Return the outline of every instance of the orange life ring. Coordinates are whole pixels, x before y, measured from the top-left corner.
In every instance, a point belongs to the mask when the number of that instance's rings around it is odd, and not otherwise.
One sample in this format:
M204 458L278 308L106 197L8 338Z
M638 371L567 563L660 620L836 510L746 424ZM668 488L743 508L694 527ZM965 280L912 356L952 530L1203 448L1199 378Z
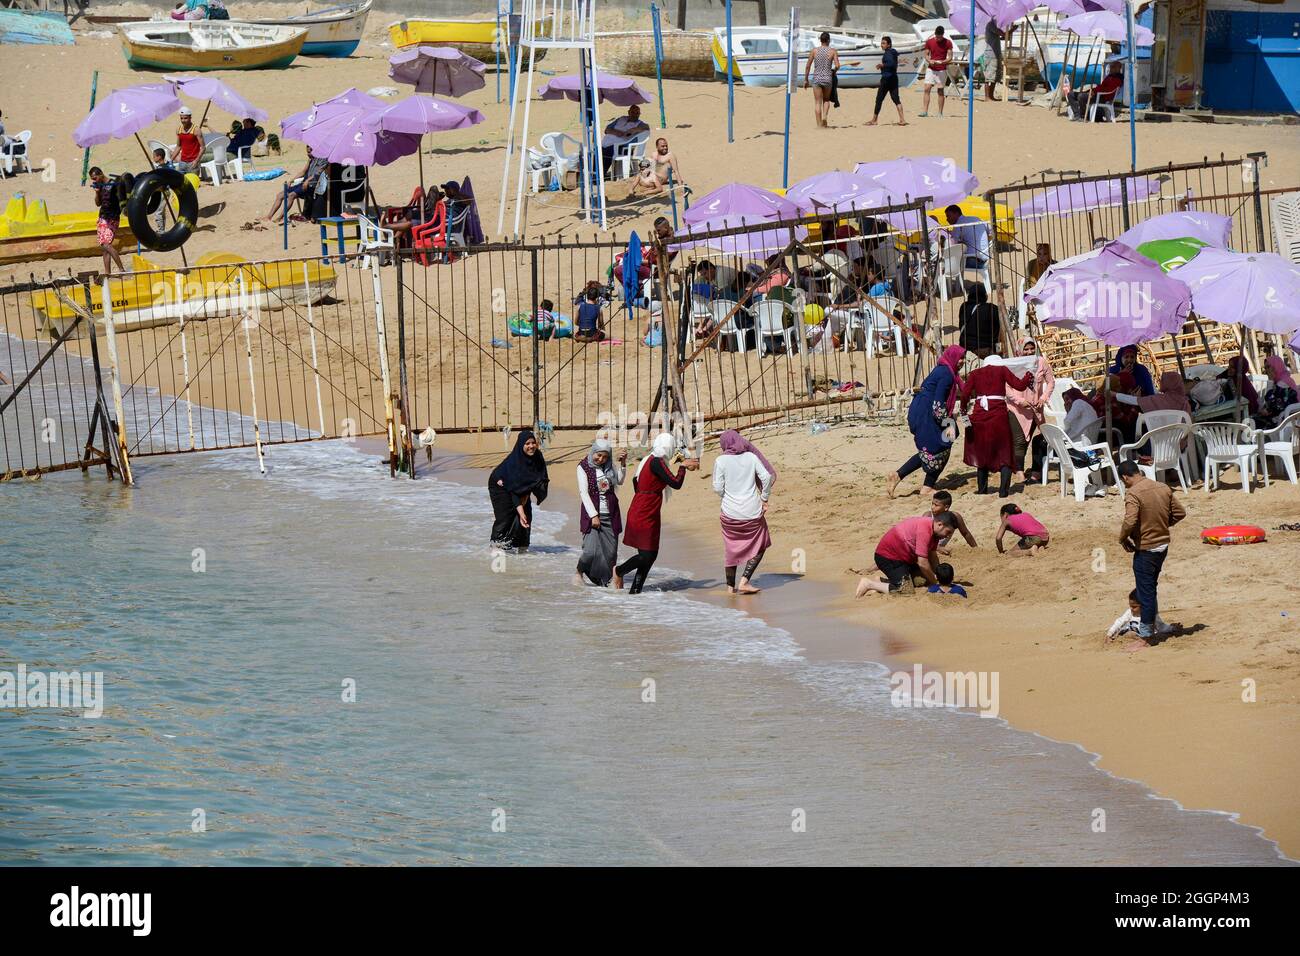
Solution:
M1207 543L1218 545L1250 544L1263 542L1267 539L1265 530L1257 526L1243 525L1233 525L1231 526L1219 526L1206 529L1202 531L1202 539Z

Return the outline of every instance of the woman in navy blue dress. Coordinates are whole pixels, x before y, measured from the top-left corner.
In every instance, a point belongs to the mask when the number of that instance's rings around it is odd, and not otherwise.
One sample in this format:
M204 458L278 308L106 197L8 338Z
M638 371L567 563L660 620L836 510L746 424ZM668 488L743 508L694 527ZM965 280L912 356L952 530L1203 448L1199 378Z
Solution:
M901 480L920 468L925 472L922 493L935 491L938 479L947 463L956 434L955 426L951 427L954 405L964 385L959 370L967 350L957 344L945 349L937 365L927 377L909 407L908 422L917 450L916 454L889 476L887 490L890 497Z

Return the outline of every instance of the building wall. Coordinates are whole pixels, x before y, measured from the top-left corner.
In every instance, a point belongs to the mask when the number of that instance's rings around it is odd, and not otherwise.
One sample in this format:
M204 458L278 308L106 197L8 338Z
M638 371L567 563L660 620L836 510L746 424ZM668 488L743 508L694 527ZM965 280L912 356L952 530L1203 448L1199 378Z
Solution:
M1215 110L1300 113L1300 0L1264 4L1241 0L1209 0L1206 18L1203 105Z

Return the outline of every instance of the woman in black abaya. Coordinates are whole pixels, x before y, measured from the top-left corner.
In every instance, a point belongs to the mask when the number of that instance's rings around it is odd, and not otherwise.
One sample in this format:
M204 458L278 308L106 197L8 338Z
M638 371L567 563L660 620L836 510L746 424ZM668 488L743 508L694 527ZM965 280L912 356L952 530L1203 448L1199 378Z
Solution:
M540 504L546 497L549 482L545 459L535 436L531 430L522 430L517 438L515 448L490 474L488 484L494 515L491 537L491 543L496 547L519 550L527 549L530 543L532 514L531 502L534 498Z

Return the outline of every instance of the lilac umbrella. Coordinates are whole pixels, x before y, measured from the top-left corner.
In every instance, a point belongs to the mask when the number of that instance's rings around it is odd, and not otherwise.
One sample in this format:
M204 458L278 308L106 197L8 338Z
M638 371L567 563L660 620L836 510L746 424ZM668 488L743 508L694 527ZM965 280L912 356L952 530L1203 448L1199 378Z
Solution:
M1127 40L1128 30L1125 18L1109 10L1102 10L1093 12L1078 14L1062 20L1058 24L1060 28L1084 37L1097 37L1108 41L1123 42ZM1134 24L1133 35L1135 46L1151 46L1154 42L1154 35L1151 30L1140 25Z
M958 202L975 192L979 186L979 180L970 171L958 166L954 160L938 155L857 164L854 171L855 177L861 178L881 191L894 203L902 203L925 196L931 197L934 205L939 207Z
M1148 259L1122 243L1108 242L1101 249L1065 260L1050 267L1033 287L1024 294L1024 302L1035 304L1040 321L1073 329L1089 337L1117 347L1150 340L1181 330L1190 310L1190 291L1185 283L1164 272Z
M803 240L807 235L807 229L803 227L774 226L770 228L718 237L691 239L691 232L706 232L755 225L754 221L738 215L724 215L693 224L683 240L669 244L671 249L680 250L707 247L727 254L757 259L782 252L792 240Z
M1300 267L1273 253L1239 253L1223 249L1205 248L1193 260L1172 270L1169 275L1186 283L1191 291L1193 308L1198 315L1225 324L1240 324L1268 334L1290 333L1300 328Z
M1147 219L1118 236L1117 240L1135 249L1147 242L1171 239L1193 238L1216 248L1227 248L1231 242L1232 216L1199 211L1182 211L1164 214Z
M1124 0L1045 0L1044 5L1054 12L1068 17L1075 15L1103 10L1107 10L1122 15L1124 11Z
M106 143L113 139L128 137L178 111L182 104L170 84L158 83L124 88L112 92L100 102L74 130L73 138L76 145L85 148Z
M248 118L264 122L269 118L267 112L256 107L223 82L211 77L167 75L163 79L174 86L177 92L193 99L206 100L210 106L214 105L226 112L241 119ZM202 118L206 118L206 107ZM204 122L201 118L199 126Z
M485 87L485 64L454 48L419 45L403 49L389 58L390 65L389 76L397 82L414 85L416 92L457 97Z
M378 128L376 110L353 108L349 110L327 113L303 128L301 140L312 149L313 155L332 163L363 166L386 165L401 157L419 152L421 135L417 133L391 131Z
M342 93L282 120L280 124L282 136L289 139L302 140L304 130L317 122L362 110L378 111L387 108L389 104L383 100L368 95L354 88L350 88Z
M650 98L633 80L629 78L597 71L595 77L600 102L608 101L615 105L623 107L652 102ZM579 75L566 75L553 78L539 89L540 99L547 100L568 99L580 103L583 81Z
M699 199L681 217L686 224L693 224L723 216L742 216L751 221L766 221L799 218L803 213L795 203L771 191L743 183L733 183L714 190Z
M804 211L811 212L821 209L834 209L845 211L854 209L867 210L889 205L891 201L859 174L833 170L826 173L818 174L799 181L787 190L785 198Z
M380 110L367 113L366 122L378 130L389 133L415 135L420 138L425 134L469 127L484 122L484 115L476 109L422 95L414 95ZM420 154L420 183L422 191L424 186L422 159Z
M1018 219L1032 219L1050 215L1060 215L1076 213L1102 207L1122 205L1124 201L1120 177L1109 179L1076 183L1050 188L1019 207L1015 214ZM1124 177L1127 181L1128 202L1140 201L1159 191L1159 182L1156 178L1140 179Z
M1004 29L1031 12L1037 4L1036 0L975 0L975 18L977 30L982 30L991 20ZM971 0L953 0L949 5L948 19L958 31L969 30L971 11Z

